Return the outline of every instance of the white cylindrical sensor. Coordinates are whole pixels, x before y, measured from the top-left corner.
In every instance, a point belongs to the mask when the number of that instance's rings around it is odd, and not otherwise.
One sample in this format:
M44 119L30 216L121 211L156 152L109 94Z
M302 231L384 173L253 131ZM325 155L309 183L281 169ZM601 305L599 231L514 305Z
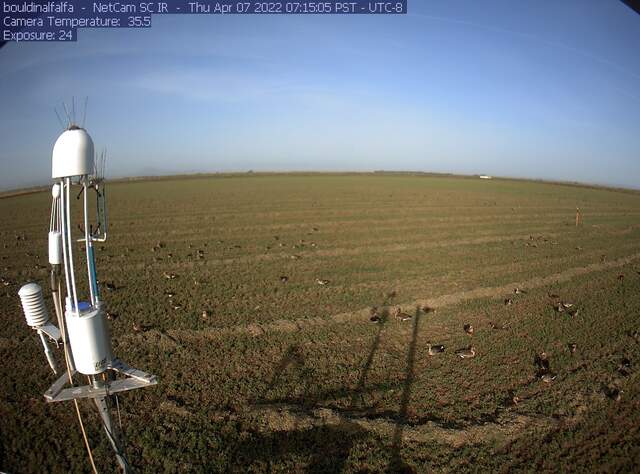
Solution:
M50 231L48 235L49 264L54 265L58 265L63 263L62 237L62 233L58 231Z
M110 364L113 358L110 337L102 310L91 307L88 303L81 302L79 305L81 310L79 315L67 308L66 317L69 340L76 368L81 373L87 375L94 375L104 372ZM88 309L82 312L83 306Z
M39 284L31 282L21 287L18 293L20 298L27 323L31 328L37 328L46 324L49 320L48 313L44 301L42 290Z

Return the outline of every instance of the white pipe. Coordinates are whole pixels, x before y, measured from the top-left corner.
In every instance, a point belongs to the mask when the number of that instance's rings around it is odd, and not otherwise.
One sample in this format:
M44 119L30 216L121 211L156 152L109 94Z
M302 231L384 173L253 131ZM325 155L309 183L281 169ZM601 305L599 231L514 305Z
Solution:
M73 256L72 240L70 218L70 195L69 195L71 183L70 178L66 178L66 219L67 229L66 229L68 233L67 238L69 255L70 277L72 287L73 291L73 296L74 308L76 315L79 315L78 301L77 296L77 289L75 279Z
M65 228L66 226L66 198L64 181L61 179L61 186L62 190L60 196L61 196L60 207L60 212L61 230L63 242L63 248L64 268L66 287L66 293L69 298L71 298L72 291L70 283L68 263L68 255L67 236Z
M92 279L90 252L90 245L92 245L90 238L88 216L88 189L86 183L87 177L85 176L83 183L83 193L84 197L83 201L84 213L84 220L85 242L86 258L88 277L88 283L90 294L92 306L96 306L97 303L93 288Z

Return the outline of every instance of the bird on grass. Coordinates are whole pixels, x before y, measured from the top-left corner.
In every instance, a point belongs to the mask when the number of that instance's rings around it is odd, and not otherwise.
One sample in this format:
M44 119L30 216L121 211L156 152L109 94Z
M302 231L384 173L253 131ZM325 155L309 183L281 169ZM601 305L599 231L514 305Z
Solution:
M527 294L527 291L521 289L517 287L514 290L514 294Z
M323 286L326 285L328 285L330 282L330 280L324 279L316 279L316 283Z
M570 307L572 308L568 308L566 312L567 312L567 314L573 317L573 316L577 316L579 313L579 308Z
M540 380L545 383L550 383L556 379L557 375L550 373L545 373L540 376Z
M460 349L456 351L456 355L461 358L465 359L468 358L474 358L476 355L475 347L472 345L467 348Z
M508 298L507 297L504 301L505 306L512 305L513 303L512 299Z
M139 333L143 332L149 329L149 326L136 322L134 322L132 327L134 332Z
M626 377L630 375L631 375L631 360L625 357L621 360L617 370L622 376Z
M173 279L177 278L177 275L174 273L172 273L164 272L163 275L165 279Z
M283 283L287 283L289 279L289 277L284 275L280 276L280 281Z
M112 283L108 282L105 284L106 289L110 291L116 291L117 289L116 285Z
M117 319L118 318L118 314L107 311L106 314L107 319L111 321L113 321Z
M202 311L201 318L204 321L208 320L211 316L213 311L207 310L206 309Z
M573 303L563 302L559 302L554 305L554 309L559 313L566 312L571 315L577 314L577 310L573 308L574 304Z
M466 334L467 333L469 335L473 335L474 331L474 327L470 324L464 324L463 328Z
M429 357L439 353L443 353L445 350L445 346L441 344L431 344L430 342L428 343L427 344Z
M396 306L393 311L393 316L400 320L401 321L407 321L412 319L412 315L402 312L401 308L398 306Z
M500 325L493 322L490 322L490 327L495 330L504 330L508 327L505 325Z
M572 354L576 352L577 348L577 344L575 343L568 343L568 348L569 350Z
M606 396L611 399L615 401L620 401L623 391L620 389L612 385L607 385L603 386L603 391Z
M374 323L380 323L384 322L384 318L383 316L379 314L378 309L377 307L372 307L370 310L370 321Z
M538 375L548 374L550 370L550 364L547 353L543 351L539 354L537 354L534 360L535 365L538 367Z

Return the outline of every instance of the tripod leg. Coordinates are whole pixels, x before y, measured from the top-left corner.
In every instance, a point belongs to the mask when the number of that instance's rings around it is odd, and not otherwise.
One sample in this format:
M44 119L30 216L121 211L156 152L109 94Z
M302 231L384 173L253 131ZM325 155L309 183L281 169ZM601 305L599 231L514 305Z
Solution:
M94 399L96 405L102 421L107 436L115 452L117 461L124 472L126 474L133 472L127 460L113 424L106 396Z

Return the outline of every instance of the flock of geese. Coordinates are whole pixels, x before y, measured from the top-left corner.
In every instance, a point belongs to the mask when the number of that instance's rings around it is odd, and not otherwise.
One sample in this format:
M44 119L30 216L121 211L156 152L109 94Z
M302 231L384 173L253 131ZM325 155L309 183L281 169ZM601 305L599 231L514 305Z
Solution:
M544 383L551 383L558 377L551 369L549 358L547 353L543 351L535 356L534 361L536 372L536 377ZM554 299L553 308L558 313L563 313L569 316L575 316L579 314L579 309L572 303L560 300L559 294L548 293L549 298ZM389 313L392 317L401 322L411 321L415 316L403 311L400 306L394 306ZM455 351L455 355L462 359L469 359L477 356L476 348L473 344ZM386 313L382 313L376 306L370 309L370 321L374 323L384 323L386 319ZM445 344L433 344L429 341L426 346L429 357L446 352ZM610 385L603 389L606 395L615 400L619 401L622 391ZM630 364L629 359L623 359L618 370L622 375L629 374ZM462 329L469 337L474 335L474 326L468 323L463 325ZM208 321L213 315L212 311L206 309L201 312L201 320ZM143 332L149 328L137 322L133 324L133 332ZM328 279L315 278L315 283L321 286L325 286L331 283ZM495 330L502 330L508 327L490 321L489 326ZM163 277L168 280L175 280L179 275L169 272L164 272ZM569 342L567 348L571 354L577 352L577 343ZM513 291L514 295L522 295L528 293L523 289L516 287ZM425 313L436 312L434 308L426 306L419 309ZM286 275L280 275L279 279L282 284L288 283L290 278ZM159 243L151 249L155 252L165 247L164 243ZM107 312L108 320L114 320L119 316L115 313ZM514 303L513 298L504 298L504 305L508 306ZM114 291L118 288L111 283L106 283L107 290ZM166 290L165 295L173 302L174 293ZM394 291L386 295L387 299L395 297L397 293ZM197 250L198 257L202 258L205 253L201 250ZM634 337L640 341L640 334L636 333ZM625 275L619 275L618 280L622 281ZM279 240L279 236L275 236L275 240ZM179 305L173 309L180 309ZM314 232L319 229L313 228Z
M534 363L536 370L536 378L545 383L551 383L557 378L557 374L552 371L548 354L543 351L535 356ZM548 297L554 300L553 307L556 312L574 316L579 315L579 309L572 303L560 300L559 294L548 293ZM401 306L394 306L389 314L398 321L403 322L412 320L413 315L402 311ZM604 394L615 401L620 400L623 391L613 385L605 385L603 389ZM456 356L467 359L476 357L477 353L474 345L470 345L455 351ZM370 322L379 324L386 322L386 315L376 307L371 307L370 312ZM434 344L427 342L428 356L433 356L446 352L446 347L442 344ZM623 376L630 376L631 361L627 358L623 358L617 370ZM463 325L462 329L469 337L474 335L474 326L468 323ZM569 342L566 349L573 355L577 350L577 343ZM507 326L490 322L490 328L495 329L506 329ZM525 290L516 287L513 291L515 295L527 294ZM435 312L435 309L426 306L421 309L424 313ZM510 298L505 298L504 305L512 305L514 301ZM640 343L640 333L636 332L631 335Z

